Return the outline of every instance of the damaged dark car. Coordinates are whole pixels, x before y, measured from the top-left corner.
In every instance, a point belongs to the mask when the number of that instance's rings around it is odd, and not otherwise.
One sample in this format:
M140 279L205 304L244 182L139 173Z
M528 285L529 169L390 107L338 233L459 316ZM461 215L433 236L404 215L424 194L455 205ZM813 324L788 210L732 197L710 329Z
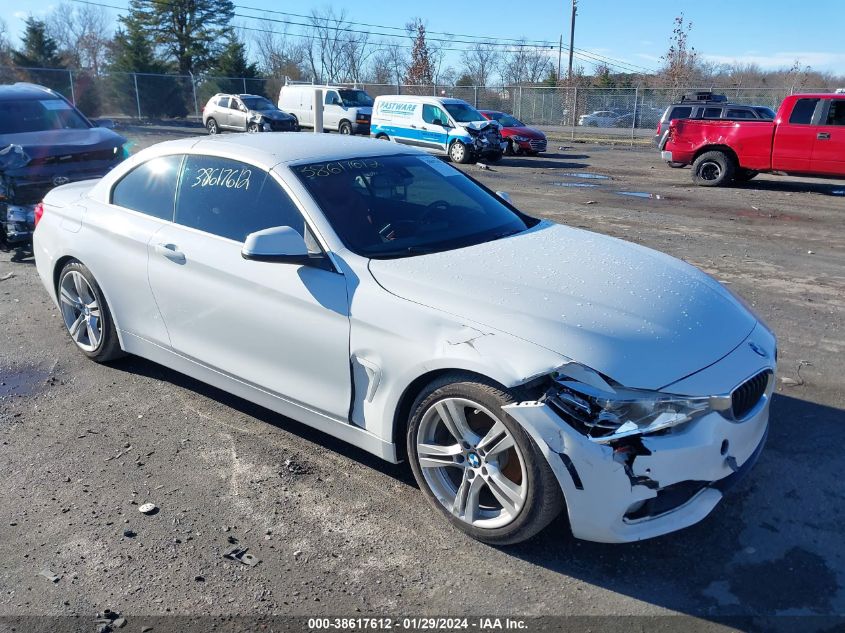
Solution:
M25 256L30 249L37 205L53 187L71 182L98 178L104 175L126 157L125 138L108 128L114 125L104 121L101 127L92 122L59 93L39 85L24 83L0 86L0 245L4 250L15 249L18 257Z

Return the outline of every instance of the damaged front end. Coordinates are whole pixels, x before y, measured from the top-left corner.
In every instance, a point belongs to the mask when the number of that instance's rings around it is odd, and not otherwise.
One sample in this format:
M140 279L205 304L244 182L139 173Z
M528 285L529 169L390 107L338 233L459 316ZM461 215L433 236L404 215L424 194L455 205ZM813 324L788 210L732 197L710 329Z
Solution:
M26 242L31 238L31 234L34 223L34 205L20 204L16 194L14 180L8 175L9 171L24 167L30 162L30 158L20 145L11 144L0 150L0 242L8 246L14 246Z
M539 399L506 406L505 410L527 430L549 462L564 492L572 531L576 537L599 542L626 542L649 538L684 528L703 519L718 503L726 489L750 469L762 449L767 432L769 400L774 384L773 367L756 367L749 378L738 382L733 390L708 396L691 396L621 387L588 367L570 362L548 377L545 391ZM683 394L684 380L672 387ZM744 350L733 353L739 358L744 356ZM731 356L721 362L732 363Z

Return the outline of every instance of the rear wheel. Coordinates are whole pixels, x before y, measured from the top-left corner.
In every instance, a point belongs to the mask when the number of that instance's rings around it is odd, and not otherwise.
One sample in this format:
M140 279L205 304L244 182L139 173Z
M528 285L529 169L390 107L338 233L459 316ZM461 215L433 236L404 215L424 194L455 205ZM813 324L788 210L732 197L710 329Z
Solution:
M352 135L353 133L352 127L350 122L346 121L341 121L338 130L340 134L347 135Z
M206 128L209 134L214 135L219 133L218 124L214 118L209 118L206 123Z
M452 144L449 148L449 157L452 162L464 164L470 162L471 158L471 154L464 143L456 140Z
M702 186L709 186L713 187L726 185L733 181L736 170L736 168L733 158L721 151L710 151L702 154L695 160L692 166L692 177L695 184Z
M291 115L293 118L293 131L299 132L301 129L297 118L295 115Z
M378 140L389 141L390 141L389 135L382 133L379 134L377 134L375 138Z
M413 406L408 428L407 445L409 460L416 479L428 501L456 527L472 537L489 544L504 545L524 541L537 533L556 517L563 506L563 495L550 467L529 436L501 407L515 401L508 392L476 376L457 373L445 376L429 385L418 397Z
M88 268L78 262L71 262L65 266L60 274L57 291L62 318L72 340L79 350L89 358L97 362L107 362L123 355L109 308L98 284Z

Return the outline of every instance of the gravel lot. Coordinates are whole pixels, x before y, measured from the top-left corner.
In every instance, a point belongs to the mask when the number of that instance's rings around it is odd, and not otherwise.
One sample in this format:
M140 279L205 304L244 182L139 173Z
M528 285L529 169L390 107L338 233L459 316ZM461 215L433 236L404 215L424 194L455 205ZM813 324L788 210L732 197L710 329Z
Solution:
M528 212L647 245L696 264L746 298L777 332L780 344L779 381L767 447L752 474L701 524L676 534L637 544L611 546L573 541L562 518L530 543L502 550L481 545L453 530L427 507L406 466L392 466L301 425L136 357L103 367L85 360L73 347L31 264L0 259L0 447L5 471L0 501L0 615L83 615L87 622L106 607L127 614L132 631L141 631L142 615L421 615L694 615L714 629L724 616L845 615L845 494L841 440L845 419L845 202L843 182L763 176L742 187L715 190L692 187L688 170L669 170L652 150L557 143L545 157L505 159L488 170L469 165L466 170L493 189L510 191L515 204ZM139 147L186 133L182 130L129 128L127 134ZM222 557L235 542L261 560L253 567ZM825 628L825 622L810 617L799 621L802 631ZM155 502L160 512L147 517L137 510L144 502ZM59 577L55 582L39 574L44 569Z

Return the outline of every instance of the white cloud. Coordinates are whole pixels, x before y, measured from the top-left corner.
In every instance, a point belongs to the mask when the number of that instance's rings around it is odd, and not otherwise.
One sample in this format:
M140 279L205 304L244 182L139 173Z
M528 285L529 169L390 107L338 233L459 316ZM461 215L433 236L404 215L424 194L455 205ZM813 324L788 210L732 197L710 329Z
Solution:
M13 13L13 17L20 19L24 19L28 17L28 13L24 11L17 11Z
M789 68L798 60L802 67L809 66L815 70L841 73L845 62L845 54L839 53L817 52L810 51L792 52L785 51L766 55L760 54L755 51L736 55L701 55L704 60L720 64L756 64L765 70L773 70L785 68Z

